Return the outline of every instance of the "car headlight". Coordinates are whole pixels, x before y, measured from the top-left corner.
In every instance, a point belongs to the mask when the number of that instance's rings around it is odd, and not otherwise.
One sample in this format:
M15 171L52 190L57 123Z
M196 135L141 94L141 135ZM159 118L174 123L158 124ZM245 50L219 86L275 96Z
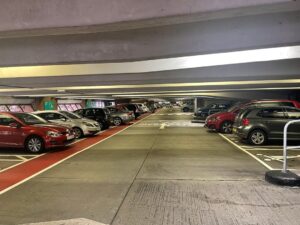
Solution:
M95 126L92 124L87 122L83 122L83 124L87 126L91 127Z
M61 133L52 131L47 131L47 136L56 137L58 137L62 135Z

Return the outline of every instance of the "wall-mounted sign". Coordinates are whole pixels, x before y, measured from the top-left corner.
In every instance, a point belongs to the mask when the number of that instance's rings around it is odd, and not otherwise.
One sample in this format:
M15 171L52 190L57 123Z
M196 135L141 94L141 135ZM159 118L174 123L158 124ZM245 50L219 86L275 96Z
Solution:
M53 101L45 101L44 104L44 110L55 110L55 102Z

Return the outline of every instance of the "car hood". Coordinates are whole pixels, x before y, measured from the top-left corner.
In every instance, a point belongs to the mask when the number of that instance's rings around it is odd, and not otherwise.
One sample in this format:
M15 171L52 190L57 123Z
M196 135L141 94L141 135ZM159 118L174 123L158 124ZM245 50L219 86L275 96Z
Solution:
M214 114L213 114L208 117L208 119L215 117L221 116L224 117L228 116L232 116L234 114L231 112L219 112Z
M69 127L65 126L58 125L49 123L45 124L39 124L31 125L32 127L39 128L46 130L56 131L60 132L64 132L68 129L70 129Z

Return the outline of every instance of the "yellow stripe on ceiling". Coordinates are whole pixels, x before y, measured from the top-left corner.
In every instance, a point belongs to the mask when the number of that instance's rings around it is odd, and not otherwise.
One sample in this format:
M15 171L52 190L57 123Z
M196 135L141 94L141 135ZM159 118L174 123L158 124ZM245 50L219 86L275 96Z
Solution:
M206 82L184 83L173 83L155 84L151 84L129 85L116 85L94 86L87 86L57 87L34 88L10 88L0 89L0 93L9 92L13 92L36 91L52 91L73 90L95 90L100 89L104 90L109 89L128 89L137 88L135 89L142 88L156 88L179 87L190 87L213 86L228 86L251 85L261 85L266 84L270 85L275 84L293 84L300 83L300 79L286 79L284 80L269 80L235 81L230 81L210 82Z
M281 47L249 50L210 54L190 56L170 58L159 59L130 62L108 63L79 64L61 65L27 66L7 67L0 68L0 78L42 77L63 76L89 75L112 74L120 74L141 73L165 71L174 70L207 67L225 65L245 63L261 62L279 60L283 60L300 58L300 45L295 46Z

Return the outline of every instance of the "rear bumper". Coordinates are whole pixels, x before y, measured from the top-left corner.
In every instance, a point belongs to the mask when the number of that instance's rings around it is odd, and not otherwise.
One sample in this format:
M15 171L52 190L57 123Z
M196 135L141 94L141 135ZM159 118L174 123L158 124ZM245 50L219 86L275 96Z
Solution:
M245 127L233 127L233 134L234 134L240 138L241 139L247 139L248 137L249 132L249 128Z

